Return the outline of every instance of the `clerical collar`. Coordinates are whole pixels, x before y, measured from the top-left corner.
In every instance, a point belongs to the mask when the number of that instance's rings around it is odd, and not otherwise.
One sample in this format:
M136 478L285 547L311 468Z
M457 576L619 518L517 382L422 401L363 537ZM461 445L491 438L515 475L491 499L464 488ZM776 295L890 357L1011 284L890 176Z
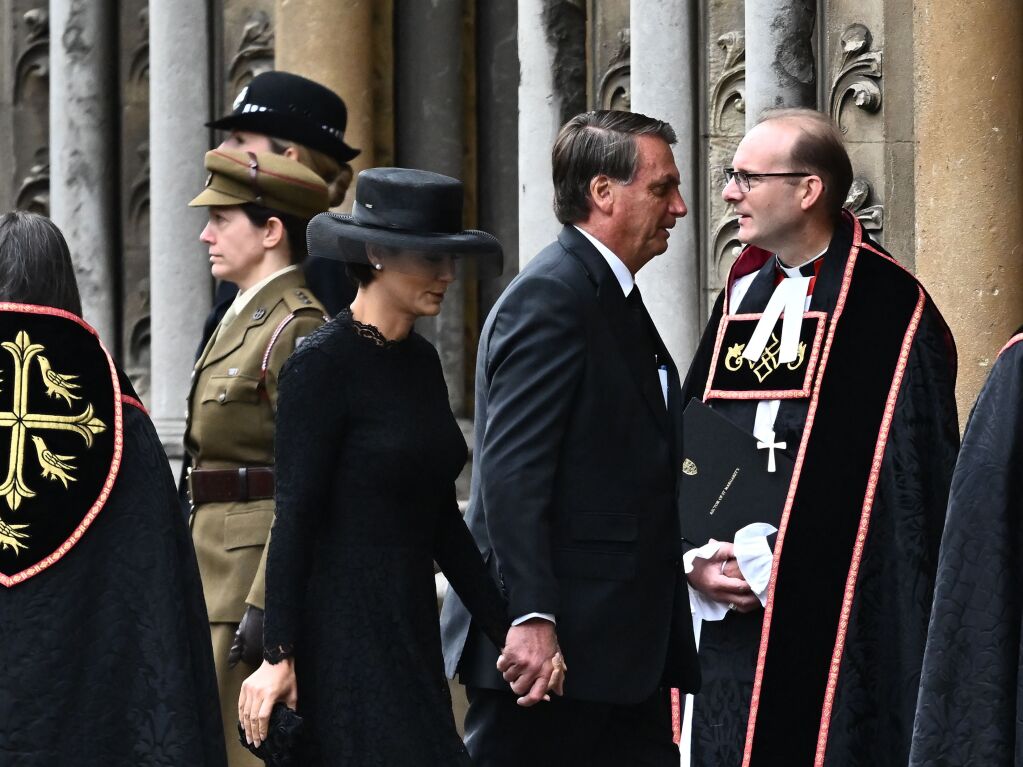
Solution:
M785 265L775 253L774 255L776 270L788 277L792 277L807 276L811 277L815 276L819 266L818 262L826 253L828 249L827 247L815 257L797 267L790 267Z
M623 292L626 297L630 295L635 282L633 275L621 260L608 248L601 242L578 226L573 227L590 241L608 264L620 285Z

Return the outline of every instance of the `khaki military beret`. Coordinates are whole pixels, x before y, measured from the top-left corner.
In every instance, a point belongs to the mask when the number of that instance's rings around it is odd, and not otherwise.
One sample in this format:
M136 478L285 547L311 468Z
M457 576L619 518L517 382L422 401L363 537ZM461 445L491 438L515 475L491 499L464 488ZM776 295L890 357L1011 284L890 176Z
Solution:
M248 203L255 203L269 209L307 219L329 208L328 186L317 174L297 161L269 152L257 153L224 149L214 149L205 154L205 166L210 172L205 189L188 204L192 206L230 206Z

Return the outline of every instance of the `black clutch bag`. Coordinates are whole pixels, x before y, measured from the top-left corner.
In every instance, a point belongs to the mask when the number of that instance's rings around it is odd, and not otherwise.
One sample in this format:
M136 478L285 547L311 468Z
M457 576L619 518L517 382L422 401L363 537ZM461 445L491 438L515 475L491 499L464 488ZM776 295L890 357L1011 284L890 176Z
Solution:
M772 449L696 398L686 408L683 417L683 460L679 500L682 535L685 543L693 547L701 546L712 538L724 542L733 542L736 531L753 522L767 522L778 528L793 470L794 461L777 446ZM793 450L796 445L785 446Z
M270 716L267 737L258 748L246 741L245 734L241 724L238 724L239 739L242 745L253 754L259 758L269 767L295 767L299 766L298 751L299 739L303 725L303 719L293 710L287 707L284 703L279 702L274 705Z

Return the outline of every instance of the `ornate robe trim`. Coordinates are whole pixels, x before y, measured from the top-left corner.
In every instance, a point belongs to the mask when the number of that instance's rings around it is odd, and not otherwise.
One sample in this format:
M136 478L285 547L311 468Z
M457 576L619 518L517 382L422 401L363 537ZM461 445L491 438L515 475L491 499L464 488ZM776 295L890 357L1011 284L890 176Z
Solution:
M123 416L119 376L110 356L90 326L73 314L53 308L0 302L0 454L5 460L0 468L0 585L12 587L58 563L83 536L109 499L120 467L123 447Z
M796 399L809 397L827 323L827 313L818 311L803 313L796 359L789 363L780 362L779 355L783 318L778 321L758 361L754 362L745 358L742 353L763 314L726 315L722 319L711 365L711 373L704 395L704 401L713 399L752 400Z

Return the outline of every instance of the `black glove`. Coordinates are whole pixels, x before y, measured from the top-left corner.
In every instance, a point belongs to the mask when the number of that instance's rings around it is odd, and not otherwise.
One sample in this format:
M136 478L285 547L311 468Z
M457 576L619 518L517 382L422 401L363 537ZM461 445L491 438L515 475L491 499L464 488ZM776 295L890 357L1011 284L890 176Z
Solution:
M241 660L253 668L257 668L261 665L263 657L263 633L264 611L249 604L236 630L228 658L228 668L234 668Z

